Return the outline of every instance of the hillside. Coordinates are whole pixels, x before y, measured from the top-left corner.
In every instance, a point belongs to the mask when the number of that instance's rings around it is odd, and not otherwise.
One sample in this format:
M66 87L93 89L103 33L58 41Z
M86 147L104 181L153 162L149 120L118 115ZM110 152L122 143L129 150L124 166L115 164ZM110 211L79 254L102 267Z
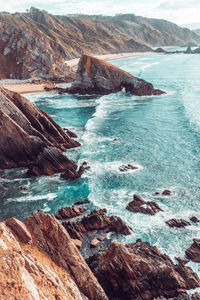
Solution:
M32 8L27 12L11 14L3 12L0 15L0 78L16 78L23 79L31 77L42 77L48 79L61 79L65 81L74 79L73 71L66 67L65 60L78 57L82 54L99 54L142 51L149 51L151 46L187 45L190 42L200 43L200 37L188 29L182 28L168 21L139 17L132 14L124 15L118 15L113 17L105 16L54 16L38 9Z
M193 32L194 32L198 35L200 35L200 29L194 29Z

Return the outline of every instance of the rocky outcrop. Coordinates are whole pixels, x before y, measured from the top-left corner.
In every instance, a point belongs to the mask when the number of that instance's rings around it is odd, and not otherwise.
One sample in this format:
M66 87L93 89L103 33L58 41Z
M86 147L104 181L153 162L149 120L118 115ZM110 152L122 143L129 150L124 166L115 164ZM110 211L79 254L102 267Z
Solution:
M135 244L125 245L113 242L106 251L102 251L87 260L88 263L91 269L104 289L109 299L118 299L137 300L142 299L147 300L154 299L158 297L171 298L175 299L175 297L186 292L186 290L195 288L200 286L200 280L196 274L192 270L192 269L182 264L174 265L170 258L166 255L161 254L159 250L147 243L137 241Z
M178 227L178 228L187 226L191 225L189 222L183 219L171 219L167 221L166 220L166 224L170 226L171 227Z
M75 80L70 88L66 89L66 92L73 94L77 93L80 94L106 94L118 92L125 88L125 92L130 92L131 94L140 96L145 95L160 95L164 93L163 91L154 89L153 85L126 72L103 60L98 59L94 57L86 55L82 55L79 61L78 68Z
M134 193L133 200L134 201L129 202L126 208L127 209L135 213L142 213L146 214L155 215L157 212L162 211L163 211L156 202L152 201L146 201L144 200L139 196L135 194Z
M86 210L82 208L78 208L75 206L71 206L73 207L64 207L60 209L59 210L57 214L55 216L57 219L62 220L69 219L82 215L85 211Z
M35 212L33 216L27 217L25 224L15 219L10 219L5 222L0 223L0 297L2 300L11 299L38 299L75 300L98 299L107 300L107 297L93 274L82 257L66 231L60 223L51 215L46 215L43 213Z
M0 169L6 169L22 167L26 167L29 169L28 174L37 176L43 174L51 175L51 174L68 170L76 174L77 166L74 162L66 157L63 152L70 148L76 147L81 144L74 140L66 133L62 129L47 113L39 109L33 104L30 101L16 93L0 88Z
M193 261L196 262L200 262L200 239L193 239L193 243L185 252L188 257Z

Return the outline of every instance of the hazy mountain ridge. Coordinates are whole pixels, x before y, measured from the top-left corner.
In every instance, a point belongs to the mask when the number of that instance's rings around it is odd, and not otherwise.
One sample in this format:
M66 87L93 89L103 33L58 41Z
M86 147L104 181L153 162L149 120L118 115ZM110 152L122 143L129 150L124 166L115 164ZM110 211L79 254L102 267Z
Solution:
M31 77L58 78L65 80L73 78L73 73L65 64L65 60L78 57L82 54L99 54L142 51L149 51L151 46L187 45L190 42L200 43L200 37L188 29L185 29L167 21L138 17L132 14L124 15L118 15L113 17L105 16L54 16L38 9L32 8L27 12L11 14L7 13L0 13L0 78L27 78Z

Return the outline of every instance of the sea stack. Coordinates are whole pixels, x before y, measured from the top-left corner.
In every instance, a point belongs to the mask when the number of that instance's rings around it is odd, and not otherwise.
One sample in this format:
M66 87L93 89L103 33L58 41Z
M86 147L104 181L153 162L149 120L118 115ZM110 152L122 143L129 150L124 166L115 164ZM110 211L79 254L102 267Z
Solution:
M126 92L130 92L131 94L140 96L147 95L160 95L164 93L163 91L154 88L152 84L145 81L136 77L113 65L103 60L90 56L86 55L82 55L79 61L78 67L75 80L72 85L71 88L67 89L67 92L73 94L106 94L115 93L121 91L125 89Z

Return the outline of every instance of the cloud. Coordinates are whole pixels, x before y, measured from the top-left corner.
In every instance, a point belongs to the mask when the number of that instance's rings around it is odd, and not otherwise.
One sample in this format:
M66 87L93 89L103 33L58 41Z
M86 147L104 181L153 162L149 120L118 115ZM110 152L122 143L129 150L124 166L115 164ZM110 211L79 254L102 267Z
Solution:
M169 1L165 1L161 2L159 6L158 7L159 9L170 10L178 10L191 9L195 9L200 8L200 4L199 0L189 0L185 1L179 0L174 0Z

